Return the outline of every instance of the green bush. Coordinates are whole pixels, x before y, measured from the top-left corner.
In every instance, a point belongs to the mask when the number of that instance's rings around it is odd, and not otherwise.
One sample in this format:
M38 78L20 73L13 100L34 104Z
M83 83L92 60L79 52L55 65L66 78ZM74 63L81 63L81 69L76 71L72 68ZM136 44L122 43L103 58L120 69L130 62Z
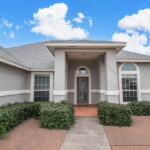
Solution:
M6 135L5 134L6 132L6 128L2 125L0 125L0 136Z
M41 126L46 128L53 129L68 129L73 124L74 120L74 113L73 106L67 102L65 101L63 101L59 103L49 102L27 102L21 103L9 104L0 107L0 136L4 135L4 134L12 129L22 122L27 119L32 118L40 119L41 123Z
M50 129L69 129L73 123L74 121L74 113L73 106L70 104L64 101L59 103L55 103L43 104L43 106L41 108L41 112L40 110L41 116L40 114L41 127L47 128Z
M37 118L39 115L39 109L40 105L36 103L30 102L23 102L25 103L21 103L9 104L5 106L0 107L0 124L2 129L0 130L4 130L3 127L5 127L6 132L10 131L11 129L15 127L20 123L25 120L29 118Z
M146 101L141 101L143 102L132 102L128 104L128 106L131 110L132 111L132 115L137 116L150 116L150 102Z
M101 102L97 104L98 117L99 119L101 124L105 125L120 126L130 126L132 122L131 115L131 110L125 105L116 104L112 104L107 102Z

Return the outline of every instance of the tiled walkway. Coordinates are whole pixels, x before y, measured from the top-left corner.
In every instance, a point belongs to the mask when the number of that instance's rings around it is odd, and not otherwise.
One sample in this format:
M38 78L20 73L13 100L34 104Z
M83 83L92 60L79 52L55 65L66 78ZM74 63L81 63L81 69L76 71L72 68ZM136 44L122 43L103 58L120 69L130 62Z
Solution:
M0 150L59 150L62 143L63 143L65 136L67 133L67 131L63 130L50 130L42 128L39 127L39 122L38 120L30 119L21 124L11 131L6 138L2 139L0 139Z
M131 127L123 127L105 126L104 128L107 134L110 144L112 148L112 150L150 150L150 117L148 116L135 116L137 117L133 117L133 123Z
M97 112L96 105L76 105L74 106L75 116L97 116Z

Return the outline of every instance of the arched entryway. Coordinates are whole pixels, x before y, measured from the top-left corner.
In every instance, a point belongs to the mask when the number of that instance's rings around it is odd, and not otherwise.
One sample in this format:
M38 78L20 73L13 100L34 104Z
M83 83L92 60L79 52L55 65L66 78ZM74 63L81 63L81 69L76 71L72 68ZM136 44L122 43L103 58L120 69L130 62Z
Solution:
M74 104L91 104L91 73L88 67L82 66L81 66L77 68L75 72L75 92L74 99L75 97Z

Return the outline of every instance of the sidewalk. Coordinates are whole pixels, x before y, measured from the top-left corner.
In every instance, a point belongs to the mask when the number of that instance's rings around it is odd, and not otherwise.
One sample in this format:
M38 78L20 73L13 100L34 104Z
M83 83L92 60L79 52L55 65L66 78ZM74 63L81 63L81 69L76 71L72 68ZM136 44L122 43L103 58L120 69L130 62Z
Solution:
M97 118L95 117L76 117L76 122L73 127L69 130L61 147L60 150L110 150L110 146L106 135L102 125L100 125Z

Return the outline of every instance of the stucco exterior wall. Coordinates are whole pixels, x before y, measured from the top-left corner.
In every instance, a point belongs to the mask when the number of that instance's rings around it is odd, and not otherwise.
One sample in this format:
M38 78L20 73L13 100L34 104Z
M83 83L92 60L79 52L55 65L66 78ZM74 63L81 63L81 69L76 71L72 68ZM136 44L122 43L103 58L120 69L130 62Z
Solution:
M0 93L8 91L8 93L13 91L28 90L30 89L30 72L25 71L17 68L0 63ZM23 94L25 93L23 93L19 94L6 96L0 96L0 106L1 104L16 102L20 102L29 100L29 93Z

